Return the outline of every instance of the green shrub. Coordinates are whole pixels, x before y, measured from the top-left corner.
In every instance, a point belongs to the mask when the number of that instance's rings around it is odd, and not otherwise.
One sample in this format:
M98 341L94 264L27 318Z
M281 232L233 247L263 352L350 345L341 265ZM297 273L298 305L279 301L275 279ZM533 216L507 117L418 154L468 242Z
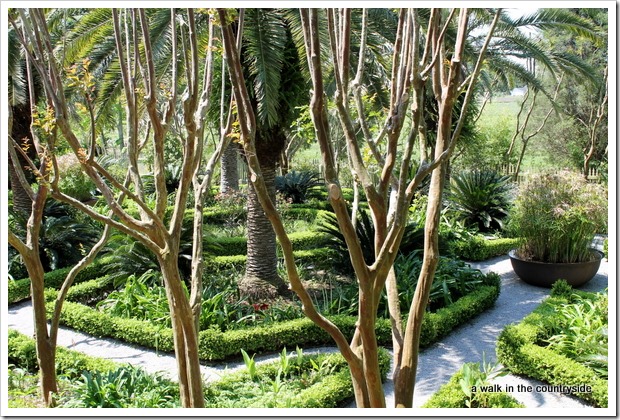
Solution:
M429 302L428 306L430 310L435 310L451 303L483 283L484 276L478 269L473 269L463 261L441 256L435 273L429 296ZM409 306L413 299L422 264L422 257L420 251L415 251L407 255L399 254L395 261L394 265L398 281L400 306L404 312L408 312ZM379 304L379 314L385 317L389 316L386 299L384 297Z
M78 200L82 201L90 199L93 195L92 193L96 188L93 182L84 172L81 167L81 165L74 153L70 153L59 157L58 158L58 163L60 174L58 186L62 192Z
M211 253L218 256L247 255L247 237L222 237L214 240L214 244L218 246L214 248ZM293 232L289 234L289 237L295 250L312 250L323 247L326 245L327 240L324 234L314 231L302 231L300 232Z
M80 376L82 371L96 371L105 372L113 370L119 367L119 364L106 359L89 356L79 352L62 347L57 347L56 360L57 372L72 377ZM24 335L15 330L9 330L8 343L8 350L7 350L9 362L15 365L34 373L38 370L38 365L36 353L35 341L31 338Z
M30 297L30 278L22 279L8 282L8 303L14 303L21 301ZM76 277L74 284L86 281L95 278L100 277L104 268L109 261L107 257L103 257L94 261L80 272ZM44 284L46 288L59 289L70 271L73 267L68 267L52 271L44 274Z
M332 250L325 248L319 248L308 250L301 249L293 252L298 264L309 265L313 265L318 269L327 269L332 268L331 262L333 258L334 254ZM247 259L247 255L233 255L231 256L218 256L206 259L204 260L205 272L217 272L231 269L244 270Z
M552 287L550 291L550 296L555 297L565 298L569 298L573 293L573 289L571 285L567 281L563 279L559 279L553 283Z
M319 174L315 172L305 171L298 172L293 170L285 175L276 177L275 182L276 191L282 195L285 199L291 203L300 204L306 201L309 191L320 184L319 179Z
M463 369L461 369L450 378L449 382L443 385L422 407L425 408L467 408L467 396L463 391L460 383L463 379ZM484 393L478 393L477 398L485 403L478 408L523 408L525 407L521 404L510 395L504 392L494 393L486 392Z
M452 253L462 259L469 261L483 261L498 256L505 255L511 250L517 247L521 241L517 238L509 238L487 239L480 235L473 235L464 239L453 242L450 246Z
M513 185L510 181L510 176L503 176L492 170L475 170L452 174L448 191L448 205L464 220L467 227L474 227L481 232L495 231L503 229L503 221L507 217L511 199Z
M578 392L578 389L571 393L600 407L608 407L608 381L599 377L595 371L588 367L554 351L546 346L548 338L558 327L561 322L558 317L561 315L558 310L561 305L570 303L573 298L593 295L580 291L569 298L549 297L520 323L506 326L498 338L497 347L498 360L514 373L534 378L556 386L587 386L591 387L591 392Z

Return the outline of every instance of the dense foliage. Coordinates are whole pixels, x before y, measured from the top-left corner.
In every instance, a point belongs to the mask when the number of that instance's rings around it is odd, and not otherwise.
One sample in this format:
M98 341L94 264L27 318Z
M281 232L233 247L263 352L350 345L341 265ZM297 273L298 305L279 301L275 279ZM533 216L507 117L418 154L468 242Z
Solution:
M591 260L593 256L589 248L595 234L606 231L607 221L607 194L602 185L587 183L583 176L565 171L556 173L540 175L521 187L511 217L510 224L515 237L523 238L523 242L518 251L518 256L523 259L546 262L562 262L567 263Z
M509 176L503 176L492 170L473 170L469 171L463 171L452 175L450 179L450 186L448 192L448 205L464 220L467 227L473 227L482 232L502 230L504 226L504 221L509 213L509 209L512 199L512 193L513 187Z

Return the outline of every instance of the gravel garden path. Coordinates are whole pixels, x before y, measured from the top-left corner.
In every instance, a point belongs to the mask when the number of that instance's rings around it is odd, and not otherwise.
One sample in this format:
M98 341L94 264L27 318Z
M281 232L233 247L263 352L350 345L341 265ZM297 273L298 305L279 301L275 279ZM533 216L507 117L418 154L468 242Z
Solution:
M549 290L528 285L517 278L507 257L499 257L480 263L471 263L472 267L480 269L484 272L491 271L498 273L502 279L501 293L494 307L453 331L450 335L421 352L414 397L414 405L418 407L425 403L430 396L467 362L481 362L485 352L487 360L495 360L495 341L505 325L519 321L535 309L542 300L548 296ZM163 372L176 379L176 363L173 355L126 344L115 340L92 337L68 328L61 328L57 344L91 355L140 366L150 372ZM565 408L575 409L588 408L582 401L564 395L553 393L532 393L516 392L512 395L529 408L542 408L546 409ZM30 300L9 307L6 326L29 336L33 334L33 320ZM221 363L206 363L201 367L206 381L215 380L225 373L245 366L242 361ZM594 292L604 290L608 284L608 264L604 259L596 277L580 289ZM502 386L511 385L517 390L517 384L535 385L539 382L509 375L495 381ZM387 407L393 407L393 383L389 377L386 383ZM304 349L305 354L336 351L336 347L320 347L311 349ZM257 362L276 359L278 354L268 354L255 357Z

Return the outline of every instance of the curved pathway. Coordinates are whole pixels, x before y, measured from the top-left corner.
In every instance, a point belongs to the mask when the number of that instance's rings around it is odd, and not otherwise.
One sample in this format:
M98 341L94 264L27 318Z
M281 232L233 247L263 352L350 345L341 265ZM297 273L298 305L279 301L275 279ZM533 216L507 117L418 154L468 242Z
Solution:
M501 292L495 306L454 331L448 336L421 352L414 397L414 406L419 407L451 377L465 362L481 362L484 352L487 360L495 360L495 344L498 336L505 325L517 322L534 310L543 299L548 296L549 290L529 285L519 280L514 273L507 257L500 257L480 263L471 263L472 267L480 269L484 272L492 271L498 273L502 279ZM176 362L173 355L123 343L112 339L92 337L62 326L59 332L58 345L91 355L140 366L150 372L162 372L176 379ZM514 397L529 408L542 408L546 409L565 408L577 409L589 407L578 400L561 394L547 393L513 393ZM30 300L9 307L5 326L31 336L34 330ZM224 372L244 367L242 362L203 363L202 370L206 381L217 380ZM599 291L606 288L608 263L604 260L597 275L580 290ZM534 385L540 382L509 375L496 380L501 386L523 384ZM393 407L393 383L389 377L385 385L388 407ZM337 351L335 347L321 347L303 350L306 354ZM277 354L268 354L255 357L258 362L275 359Z

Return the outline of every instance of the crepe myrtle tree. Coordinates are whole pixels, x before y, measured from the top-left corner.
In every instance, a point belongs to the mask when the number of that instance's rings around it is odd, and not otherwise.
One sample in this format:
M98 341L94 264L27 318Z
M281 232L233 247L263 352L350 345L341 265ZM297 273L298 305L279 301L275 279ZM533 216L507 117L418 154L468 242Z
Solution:
M197 16L193 9L181 10L171 9L167 42L172 53L166 78L157 78L147 9L112 9L113 36L122 80L123 102L126 116L124 137L129 156L126 182L117 179L100 165L95 158L97 132L93 121L87 147L82 147L70 119L65 91L69 85L83 93L83 103L94 119L97 89L87 66L78 64L67 69L59 68L42 9L18 9L11 23L15 29L34 69L41 77L53 132L63 137L79 160L83 170L101 191L110 213L105 215L59 191L53 141L46 144L38 194L48 192L52 197L72 205L94 219L135 238L149 248L156 256L160 266L170 309L181 400L183 407L204 407L204 399L199 364L197 327L202 291L202 241L195 238L202 238L202 203L211 181L213 169L228 138L224 134L205 167L203 163L205 116L210 104L214 45L213 24L206 12L200 10L202 22L208 22L209 34L208 47L200 50L197 35ZM175 113L183 121L182 144L183 155L181 179L176 193L171 217L165 217L169 199L165 181L164 149L169 141L166 136ZM185 291L178 267L179 242L184 214L189 202L190 187L194 189L194 244L189 297ZM154 200L146 200L142 188L142 175L137 161L149 141L152 148L155 185ZM33 297L37 337L46 324L42 280L36 283L37 298ZM140 211L138 216L131 215L121 206L123 198L134 202ZM148 130L139 131L140 124L146 125Z
M395 361L394 374L396 407L412 407L422 320L438 259L438 229L445 165L457 142L467 107L471 100L484 55L501 12L496 10L487 27L487 36L479 47L477 58L466 75L463 53L468 35L469 9L449 10L433 9L424 13L416 9L401 9L398 13L398 29L393 47L389 110L386 115L381 141L368 137L364 139L373 150L374 159L383 169L376 183L369 174L355 131L349 108L350 101L360 105L359 96L364 90L359 64L353 81L349 79L354 69L350 62L350 39L351 9L301 9L306 54L312 82L311 112L325 170L325 180L329 198L345 238L359 287L359 314L354 335L349 342L340 329L318 312L300 279L295 264L291 242L283 226L281 218L269 197L255 152L256 120L246 88L241 64L237 57L227 10L218 9L226 58L231 69L230 76L239 116L241 142L248 158L250 180L281 244L290 286L302 301L304 313L316 324L329 333L350 366L357 407L386 407L379 369L375 325L378 301L383 289L387 290L392 326ZM327 115L324 72L327 65L335 77L335 101L351 161L351 168L366 194L375 230L375 260L370 264L365 263L362 250L345 203L336 173L333 147ZM406 325L403 329L393 263L404 231L409 203L422 180L429 174L431 178L426 221L423 265ZM414 168L413 151L424 121L423 92L428 81L431 85L439 114L433 154ZM327 19L330 57L323 57L319 25ZM465 95L461 113L455 116L454 105L459 95ZM358 116L364 118L364 108L357 106ZM405 131L404 121L407 116L412 122ZM427 17L426 26L421 25L422 15ZM450 29L453 36L445 36Z

